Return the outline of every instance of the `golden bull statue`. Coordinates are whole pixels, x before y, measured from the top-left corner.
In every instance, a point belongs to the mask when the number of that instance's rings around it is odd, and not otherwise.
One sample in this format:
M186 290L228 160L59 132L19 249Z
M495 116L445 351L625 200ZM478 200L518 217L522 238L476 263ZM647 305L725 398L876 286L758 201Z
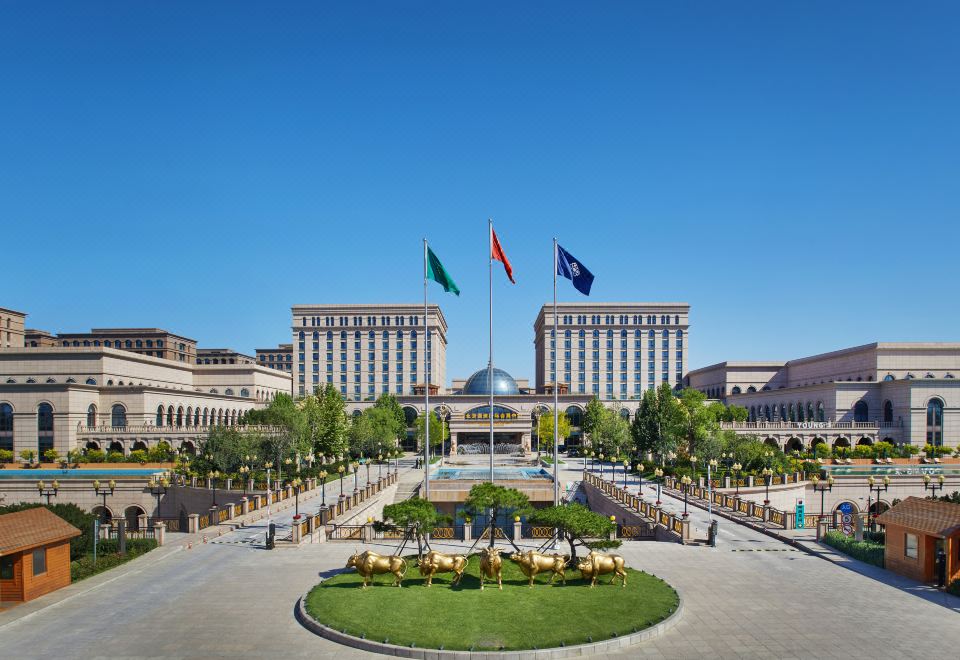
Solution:
M595 586L598 576L613 573L609 584L613 584L616 578L620 576L624 588L626 584L626 576L624 559L620 555L601 553L592 550L586 557L579 561L577 567L585 581L589 578L591 588Z
M565 567L570 555L561 555L556 553L545 555L531 550L524 553L515 552L510 555L510 560L518 564L520 569L528 578L530 586L532 589L534 578L538 573L548 571L552 572L550 584L554 583L555 578L559 575L565 585Z
M454 572L455 576L450 586L459 584L468 563L467 557L460 555L450 555L431 550L427 553L418 561L419 571L422 576L426 576L427 580L426 585L428 587L432 586L432 579L436 573Z
M355 567L363 582L361 588L366 588L374 575L392 573L395 577L394 586L399 587L407 569L406 561L402 557L394 555L383 556L369 550L359 554L355 553L347 560L346 568Z
M502 579L501 575L502 563L501 551L494 547L488 547L483 549L481 553L480 566L481 571L480 580L480 589L483 590L485 577L492 581L495 577L499 589L502 590Z

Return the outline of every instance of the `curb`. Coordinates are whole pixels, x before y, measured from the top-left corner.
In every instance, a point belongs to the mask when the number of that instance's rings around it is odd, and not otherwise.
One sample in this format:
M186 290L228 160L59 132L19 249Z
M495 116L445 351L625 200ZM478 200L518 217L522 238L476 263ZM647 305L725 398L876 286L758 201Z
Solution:
M678 602L675 611L661 622L638 632L604 641L571 646L532 650L506 651L450 651L426 648L409 647L382 643L349 635L322 624L310 616L306 610L305 603L309 591L299 598L296 607L296 617L303 626L315 634L340 644L369 652L398 657L438 660L463 660L467 658L508 658L512 660L539 660L585 656L616 652L659 637L679 623L684 611L683 597L678 593Z

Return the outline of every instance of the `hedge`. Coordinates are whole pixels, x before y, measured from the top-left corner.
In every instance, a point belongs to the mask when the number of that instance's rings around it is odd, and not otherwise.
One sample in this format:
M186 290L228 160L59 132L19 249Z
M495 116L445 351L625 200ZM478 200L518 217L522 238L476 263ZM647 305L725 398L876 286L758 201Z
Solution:
M125 563L157 547L157 542L153 539L127 539L127 555L121 555L117 553L117 540L110 539L98 541L98 552L96 564L94 564L92 554L86 555L79 559L71 562L71 578L74 582L87 578Z
M883 568L884 564L884 544L867 541L858 541L837 531L830 531L822 538L824 543L855 559Z

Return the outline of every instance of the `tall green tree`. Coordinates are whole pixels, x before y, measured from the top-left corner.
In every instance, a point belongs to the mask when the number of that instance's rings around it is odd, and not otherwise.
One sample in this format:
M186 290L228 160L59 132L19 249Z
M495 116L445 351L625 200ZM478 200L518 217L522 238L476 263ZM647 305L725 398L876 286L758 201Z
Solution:
M543 413L539 418L539 434L538 455L541 448L545 448L552 451L554 440L554 412L551 410ZM559 437L563 439L569 437L571 429L571 424L565 412L561 411L558 416L559 426Z
M431 448L441 446L442 442L449 438L449 430L444 423L439 420L435 414L430 414L429 416L419 415L415 422L415 435L418 446L422 448L424 437L424 421L427 416L430 420L429 432Z
M682 420L678 402L669 385L665 383L655 390L647 389L644 393L638 411L631 427L631 434L638 453L650 452L662 457L677 449L678 431Z
M315 416L311 416L309 424L313 430L311 434L314 442L314 449L317 454L328 456L336 456L343 455L348 450L348 433L350 422L347 417L345 409L345 402L341 394L331 383L327 383L325 387L317 394L317 407Z
M388 393L384 393L376 400L375 407L388 410L393 417L395 421L396 434L394 439L397 444L402 441L405 435L406 429L406 422L403 409L398 400L394 395Z
M706 394L696 389L688 388L683 390L679 400L681 440L685 443L688 452L694 454L703 446L705 452L705 441L714 435L718 428L718 424L714 416L705 404Z
M599 428L602 422L607 409L602 403L597 396L593 396L586 406L583 414L581 430L589 439L592 447L594 439L594 435Z
M362 414L354 418L349 431L350 447L353 452L366 456L375 456L383 450L390 449L396 446L397 430L396 424L397 420L390 409L386 408L373 406L364 410Z
M531 511L528 496L518 490L487 482L472 486L464 503L464 511L473 515L490 515L490 522L491 526L489 544L492 548L495 543L495 535L494 528L497 520L501 513L510 511L517 515L523 515Z
M619 456L629 451L631 440L630 425L620 414L618 407L612 409L604 408L594 432L595 444L611 457Z

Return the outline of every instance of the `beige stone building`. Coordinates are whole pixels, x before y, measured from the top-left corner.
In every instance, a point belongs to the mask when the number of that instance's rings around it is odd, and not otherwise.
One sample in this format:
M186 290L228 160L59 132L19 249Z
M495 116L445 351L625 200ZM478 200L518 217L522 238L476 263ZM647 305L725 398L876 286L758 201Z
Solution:
M595 395L606 400L626 400L639 398L643 390L666 382L678 388L686 371L689 342L689 305L685 303L559 303L557 307L559 343L553 338L553 304L544 304L534 323L536 386L537 392L547 392L557 380L570 394Z
M219 364L255 364L256 360L254 357L240 353L231 349L221 348L197 348L196 364L214 365Z
M25 330L25 319L27 314L4 308L0 308L0 348L16 348L24 346Z
M95 329L88 333L58 333L55 345L63 347L86 348L108 347L180 362L194 363L197 351L197 341L156 328L125 328Z
M43 330L33 329L25 329L24 346L32 348L40 348L57 346L58 344L55 336L48 332Z
M274 348L268 348L256 349L256 360L259 365L273 369L287 372L292 374L293 370L293 344L280 344Z
M236 424L246 411L264 405L278 393L290 392L290 375L249 363L201 365L105 347L61 347L0 349L0 449L43 451L54 448L64 455L68 450L87 447L120 451L151 447L162 439L177 448L193 452L212 426Z
M292 307L293 383L295 395L304 395L329 383L334 385L348 401L372 401L385 392L397 395L412 394L415 388L429 382L443 389L446 381L447 324L439 305L429 305L428 312L429 337L424 341L424 306L415 304L334 304L330 305L297 305ZM424 373L424 350L430 368Z
M821 442L840 447L887 441L895 444L906 443L921 447L927 444L956 447L960 439L960 343L874 343L783 362L725 362L691 371L686 378L686 385L704 392L711 398L748 408L748 423L729 426L740 432L759 436L786 449L806 447Z

